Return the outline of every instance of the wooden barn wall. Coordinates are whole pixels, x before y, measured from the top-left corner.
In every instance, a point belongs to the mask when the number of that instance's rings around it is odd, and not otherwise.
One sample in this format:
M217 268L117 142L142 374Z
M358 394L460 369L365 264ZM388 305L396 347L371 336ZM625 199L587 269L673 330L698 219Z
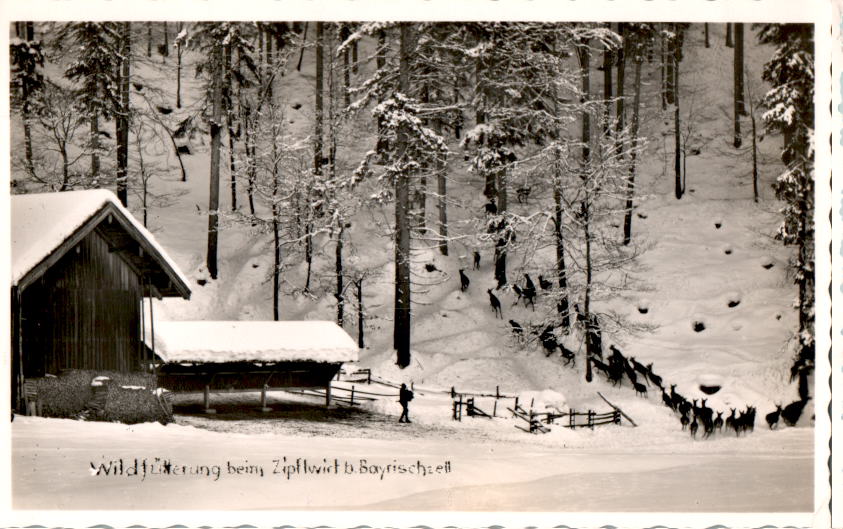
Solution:
M58 374L62 369L85 369L131 371L141 369L140 324L140 304L142 292L139 277L116 252L109 252L109 245L95 230L64 256L38 280L22 292L22 325L24 368L24 376L41 376L46 373Z

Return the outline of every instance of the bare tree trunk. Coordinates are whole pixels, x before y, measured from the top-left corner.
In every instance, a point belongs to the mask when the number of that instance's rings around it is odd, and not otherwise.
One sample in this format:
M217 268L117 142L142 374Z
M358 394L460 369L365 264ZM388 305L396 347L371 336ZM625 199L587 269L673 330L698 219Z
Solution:
M627 185L627 195L625 209L624 232L623 244L628 245L631 241L631 228L633 212L634 184L636 170L637 146L639 126L640 92L641 94L641 63L636 53L634 80L635 92L633 101L632 130L630 161Z
M611 133L611 124L612 104L611 100L613 95L612 69L614 53L608 46L604 48L603 55L603 95L605 106L603 120L603 133L607 138ZM607 27L611 30L611 23L607 23Z
M382 29L378 31L378 42L376 56L376 66L379 72L385 68L386 60L386 31ZM380 116L377 120L378 137L376 147L376 151L379 157L383 158L384 154L388 147L388 141L384 133L383 119ZM378 103L382 103L382 97L378 94Z
M303 55L307 38L308 22L305 21L303 34L302 39L302 44L300 49L300 53L296 68L298 72L301 71L301 66L303 58Z
M316 21L316 40L315 91L315 119L314 142L314 174L318 175L322 175L323 141L323 122L324 118L323 101L323 93L324 89L323 82L324 61L323 56L323 22Z
M350 62L350 51L347 46L343 51L343 101L346 108L350 105L350 85L351 87L350 76L351 71ZM350 31L347 24L343 23L340 26L340 40L344 42L350 36Z
M710 48L709 23L704 23L704 44L705 48Z
M751 125L752 137L752 166L753 188L753 197L756 204L759 200L758 183L757 145L757 137L756 122L754 110L749 111ZM751 100L749 104L752 104Z
M734 132L733 147L740 148L742 144L742 139L740 123L740 116L745 113L743 93L744 92L743 81L743 23L735 23L735 27L734 66Z
M176 44L177 52L177 74L176 97L176 107L181 109L181 81L182 59L182 46L180 38ZM183 27L183 23L178 21L177 26L178 33L181 34Z
M616 148L619 153L622 148L621 139L623 130L625 126L625 111L624 107L625 85L625 70L626 56L625 51L626 45L626 27L624 22L618 23L618 32L623 42L617 52L617 91L616 114Z
M218 273L217 253L218 237L218 220L219 198L221 128L222 96L222 77L223 47L222 43L215 43L212 51L214 55L212 77L212 117L210 125L211 145L210 171L209 212L207 258L207 266L212 279L217 279Z
M732 47L734 46L733 42L732 33L732 24L727 22L726 27L726 46L728 47Z
M681 199L685 190L681 168L681 162L682 152L681 145L680 122L679 97L678 89L674 91L674 133L675 153L674 160L675 182L675 195L677 199ZM676 55L672 53L674 65L674 86L678 88L679 80L679 64L676 59Z
M271 208L273 232L273 319L277 322L280 318L280 290L281 256L280 224L278 219L279 213L278 195L280 186L279 177L278 126L275 122L272 126L272 203Z
M438 244L440 253L446 257L448 254L448 243L447 239L448 235L447 206L447 195L446 168L444 162L437 162L437 186L439 223L438 221L439 242Z
M344 321L344 294L343 275L344 271L343 266L343 237L344 227L342 219L339 219L338 226L336 233L335 260L336 288L335 296L337 300L337 324L342 328Z
M153 29L152 30L153 22L146 22L147 32L147 57L150 58L152 57L152 51Z
M410 233L408 223L408 201L409 176L403 168L397 174L395 183L396 193L395 218L395 286L394 343L397 355L398 367L405 368L411 364L411 287L410 264ZM401 94L409 94L409 75L413 26L407 22L400 25L399 83L398 89ZM396 154L399 163L407 163L409 140L406 125L402 124L399 128L397 137Z
M93 182L97 181L100 168L100 163L98 151L99 143L99 115L95 108L91 108L89 121L90 125L90 143L92 151L91 154L91 181Z
M358 54L358 42L356 39L353 43L351 48L353 69L352 71L355 75L358 74L359 69Z
M669 106L675 104L676 98L676 84L677 76L674 70L678 67L675 57L678 44L676 36L676 24L668 24L668 29L672 35L668 40L666 48L667 55L665 76L666 78L666 101Z
M225 73L226 115L227 132L229 147L229 165L230 181L231 203L231 211L236 213L237 207L235 153L235 132L233 122L234 106L234 86L232 81L233 53L230 43L225 45L225 61L224 65L225 69Z
M169 54L169 40L168 25L167 21L163 21L163 31L164 41L162 51L162 56L166 58Z
M356 279L357 295L357 305L358 327L358 348L363 349L364 347L364 325L365 321L364 317L363 300L363 289L362 291L363 277Z
M570 328L569 303L567 291L567 274L565 260L564 242L563 221L564 205L563 207L562 171L560 158L561 154L557 148L556 155L557 160L555 164L556 174L554 180L554 202L555 224L556 268L560 293L560 297L557 303L557 312L562 318L561 324L566 329Z
M131 48L131 40L130 25L127 21L120 24L120 83L119 87L120 101L120 108L116 118L117 156L117 197L125 207L128 203L128 152L129 130L129 91Z

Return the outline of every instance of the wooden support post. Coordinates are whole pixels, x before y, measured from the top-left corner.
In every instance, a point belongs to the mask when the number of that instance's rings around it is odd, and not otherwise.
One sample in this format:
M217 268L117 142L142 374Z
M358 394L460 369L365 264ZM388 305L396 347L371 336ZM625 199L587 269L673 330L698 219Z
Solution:
M518 409L519 401L518 397L516 395L515 399L514 408L516 410Z
M454 399L454 401L452 401L452 416L453 420L457 420L457 403Z
M325 395L326 397L326 401L325 403L326 407L330 407L331 401L331 387L329 382L326 386L326 391Z
M267 395L268 385L264 384L261 391L261 412L266 413L273 410L267 406Z
M575 427L575 420L576 414L575 410L571 409L569 411L569 427L572 429L576 428Z
M493 412L493 417L496 417L497 399L494 401Z
M500 398L499 387L500 386L496 386L496 394L495 398L498 399Z
M354 404L354 394L355 388L353 384L351 390L350 404L353 406Z
M451 397L452 399L456 398L456 395L455 388L453 385L451 388Z
M588 427L590 427L593 431L594 425L594 411L589 409L588 411L587 420Z
M462 394L459 395L458 415L458 420L461 421L462 413L462 408L463 404L462 399Z
M210 408L210 390L209 385L205 385L204 390L204 412L207 414L215 414L217 410Z

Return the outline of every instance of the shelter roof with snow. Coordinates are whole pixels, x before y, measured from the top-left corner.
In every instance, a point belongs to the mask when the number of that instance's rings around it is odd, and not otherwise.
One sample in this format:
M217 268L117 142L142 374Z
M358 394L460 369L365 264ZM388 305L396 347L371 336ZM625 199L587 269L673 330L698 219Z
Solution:
M118 252L141 275L149 282L144 285L144 295L190 297L189 281L151 234L117 199L111 191L99 189L66 192L17 195L11 196L11 220L12 286L21 289L39 278L64 255L95 229L109 242L109 252Z
M269 363L292 362L343 363L357 360L359 351L356 343L342 328L330 321L155 321L153 333L148 327L144 342L166 363L212 363L257 362Z

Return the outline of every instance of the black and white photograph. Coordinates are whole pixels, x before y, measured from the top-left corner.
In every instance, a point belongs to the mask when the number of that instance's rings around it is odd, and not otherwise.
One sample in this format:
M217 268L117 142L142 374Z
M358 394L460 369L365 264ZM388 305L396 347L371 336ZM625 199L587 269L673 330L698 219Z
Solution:
M820 3L734 2L737 10L657 8L658 1L590 16L578 2L566 9L493 12L507 2L466 2L457 16L442 7L404 17L396 6L380 13L364 3L336 2L286 14L280 1L240 13L229 3L219 17L201 10L202 2L160 2L120 15L119 6L58 2L28 18L8 12L8 272L8 384L9 515L35 524L86 513L85 522L108 522L111 510L185 523L167 512L191 512L210 525L239 520L233 511L294 512L308 520L363 520L362 512L402 527L436 514L444 525L470 525L473 516L548 514L559 523L578 513L672 514L674 521L715 512L708 526L749 515L758 525L831 526L829 472L831 327L831 221L829 84L831 11Z

